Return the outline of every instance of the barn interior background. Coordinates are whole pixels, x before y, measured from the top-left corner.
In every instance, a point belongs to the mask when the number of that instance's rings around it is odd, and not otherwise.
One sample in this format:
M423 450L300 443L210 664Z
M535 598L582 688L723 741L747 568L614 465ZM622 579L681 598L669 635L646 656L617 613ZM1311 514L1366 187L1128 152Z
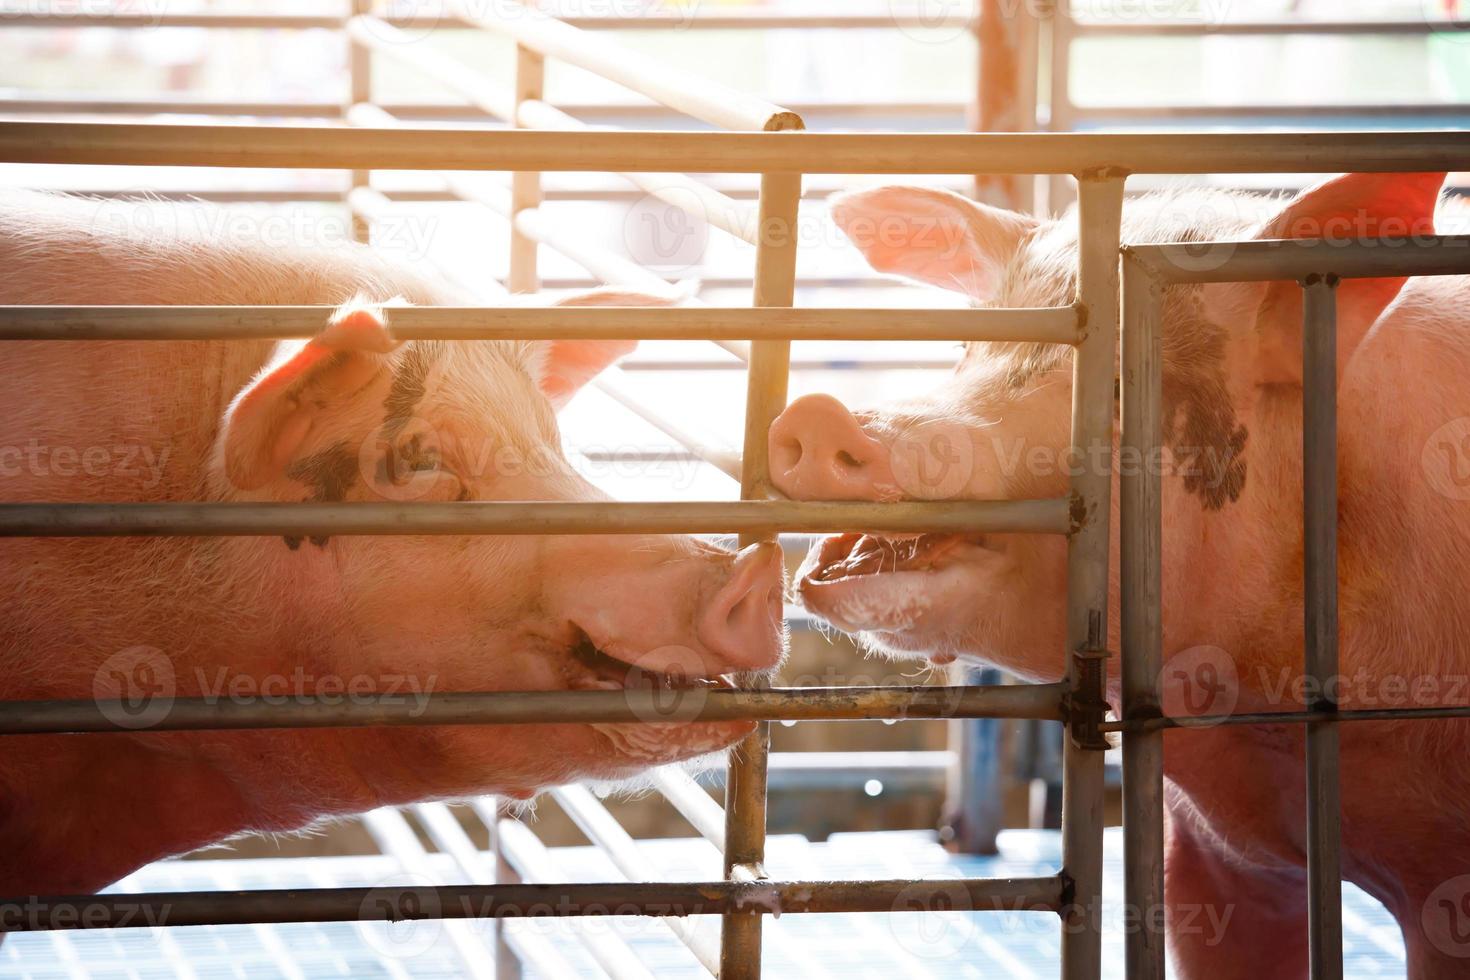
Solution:
M1470 119L1470 5L1460 0L1096 0L1061 10L1040 0L968 2L817 3L730 0L556 0L541 7L648 60L793 109L811 130L904 131L1257 128L1463 128ZM348 44L345 1L303 0L288 7L170 0L42 2L0 3L0 118L353 122L350 107L367 100L403 122L504 126L484 105L516 83L516 43L502 34L457 28L433 2L377 5L378 20ZM531 285L555 292L609 281L678 283L712 305L748 303L754 247L614 174L546 174L537 211L534 281L513 281L511 222L491 209L452 200L440 175L379 171L348 206L349 174L328 171L4 165L0 184L75 190L119 199L109 219L146 225L157 212L126 202L149 196L227 203L244 233L307 244L351 239L353 221L370 217L374 245L493 297ZM783 722L773 733L768 863L796 877L1034 874L1056 865L1060 732L1055 722ZM517 820L493 803L378 813L301 839L244 840L144 870L119 886L123 891L469 880L498 871L531 881L688 877L693 866L719 877L719 851L690 830L718 826L719 769L697 780L665 773L655 791L601 800L579 788L557 793ZM705 976L700 937L648 919L224 927L14 936L0 946L0 976L543 976ZM736 499L739 489L718 464L739 454L744 365L714 344L650 342L562 414L569 452L592 481L622 500ZM990 976L974 964L983 955L1007 976L1054 976L1057 936L1045 917L954 913L924 917L794 916L766 925L770 976ZM796 342L791 397L822 390L854 403L883 401L928 386L957 360L954 344ZM955 297L874 276L823 215L822 199L855 179L813 176L804 185L797 306L954 306ZM550 59L543 100L588 125L664 129L701 124L589 72ZM934 673L862 658L845 639L821 634L792 608L793 652L783 685L940 682ZM1403 947L1393 922L1353 891L1346 926L1351 976L1402 975ZM921 178L1011 206L1053 212L1071 201L1070 179ZM754 201L756 176L715 174L702 179L737 202ZM1308 179L1282 175L1206 178L1222 184L1285 190ZM355 93L350 49L370 53L370 90ZM792 535L783 542L797 561L807 541ZM197 13L190 27L165 23Z

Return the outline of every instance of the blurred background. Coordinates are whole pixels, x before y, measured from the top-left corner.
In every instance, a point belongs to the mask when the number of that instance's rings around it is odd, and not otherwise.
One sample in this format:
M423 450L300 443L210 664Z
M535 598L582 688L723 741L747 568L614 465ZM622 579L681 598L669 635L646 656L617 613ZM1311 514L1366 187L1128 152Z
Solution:
M1470 119L1470 0L1076 0L891 0L543 0L538 7L648 59L800 112L810 130L864 131L1463 128ZM774 726L769 815L773 874L818 874L849 866L855 874L1001 874L1055 863L1061 732L1050 722L795 722ZM289 5L193 0L0 0L0 118L345 124L353 96L343 0L299 0ZM564 923L417 938L315 927L13 937L0 948L0 976L486 975L483 956L499 957L502 971L617 975ZM608 381L579 395L562 415L568 453L591 480L622 500L737 499L738 484L649 417L673 419L715 454L739 455L745 386L743 364L713 343L647 342ZM619 260L716 305L749 304L754 247L610 174L545 174L543 219L601 257L590 266L544 245L538 255L540 288L554 292L596 285ZM308 245L352 239L349 174L334 171L0 165L0 184L52 188L118 199L114 219L149 227L156 198L194 202L180 220L212 221L210 206L226 206L254 232ZM445 849L423 813L338 824L306 838L242 840L134 875L125 891L190 880L204 887L375 881L400 871L436 875ZM850 942L858 919L804 915L781 928L819 945L773 949L775 977L840 967L844 975L1044 976L1054 972L1055 931L1007 923L909 943L898 925L874 947ZM377 172L372 244L495 302L509 274L510 222L488 209L450 199L441 175ZM863 179L812 175L805 183L796 305L928 308L965 305L960 296L875 276L825 217L824 198ZM924 390L954 366L957 346L919 342L795 343L791 397L822 390L858 406ZM545 798L529 813L447 810L479 849L496 847L502 875L555 866L562 876L616 874L588 844L587 814ZM863 658L846 639L819 631L792 607L793 657L778 682L785 685L910 684L999 679L974 667L943 671ZM437 3L386 1L374 11L397 28L386 40L468 67L497 89L514 82L515 43L499 34L458 28ZM612 795L604 806L640 844L649 875L720 874L711 851L695 849L689 817L656 792ZM549 60L544 100L592 126L665 129L703 126L593 74ZM404 122L429 125L504 125L399 58L373 55L368 99ZM924 177L913 178L1040 214L1059 214L1072 200L1071 179ZM1403 951L1395 929L1358 894L1357 975L1402 975ZM621 920L620 933L660 975L706 975L666 930ZM1188 179L1272 191L1290 190L1307 178L1239 175ZM754 204L753 175L700 175L735 200ZM972 945L997 966L950 973L945 962ZM721 799L722 768L699 775L711 801ZM1116 767L1110 760L1109 824L1116 822ZM795 535L784 541L793 567L808 543ZM506 817L535 836L511 829L493 843L491 830ZM1131 194L1163 183L1138 177Z

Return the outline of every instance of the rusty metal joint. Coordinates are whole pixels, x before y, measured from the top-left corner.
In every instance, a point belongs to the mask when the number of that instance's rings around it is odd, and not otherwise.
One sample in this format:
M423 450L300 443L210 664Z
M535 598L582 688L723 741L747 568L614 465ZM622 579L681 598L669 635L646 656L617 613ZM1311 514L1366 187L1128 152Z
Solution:
M1109 710L1105 689L1107 663L1112 654L1105 648L1086 647L1073 653L1075 685L1063 698L1063 713L1072 741L1081 749L1104 751L1111 747L1101 727Z

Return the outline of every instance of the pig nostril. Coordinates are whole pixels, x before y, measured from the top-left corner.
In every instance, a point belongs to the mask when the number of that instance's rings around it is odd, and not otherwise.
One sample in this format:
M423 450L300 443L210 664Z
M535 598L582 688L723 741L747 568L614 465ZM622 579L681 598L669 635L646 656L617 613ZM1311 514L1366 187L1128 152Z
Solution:
M853 470L860 470L864 468L865 464L855 456L845 450L839 450L837 454L838 461L843 468Z

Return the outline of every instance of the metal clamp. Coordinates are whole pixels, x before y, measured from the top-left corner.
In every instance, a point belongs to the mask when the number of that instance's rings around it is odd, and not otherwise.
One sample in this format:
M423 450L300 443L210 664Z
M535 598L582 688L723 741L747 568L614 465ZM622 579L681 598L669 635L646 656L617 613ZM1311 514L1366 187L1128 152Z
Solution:
M1101 728L1109 708L1105 691L1107 663L1112 654L1102 645L1100 631L1095 627L1089 630L1089 645L1073 653L1075 685L1063 698L1063 712L1073 743L1083 749L1105 751L1111 746Z

